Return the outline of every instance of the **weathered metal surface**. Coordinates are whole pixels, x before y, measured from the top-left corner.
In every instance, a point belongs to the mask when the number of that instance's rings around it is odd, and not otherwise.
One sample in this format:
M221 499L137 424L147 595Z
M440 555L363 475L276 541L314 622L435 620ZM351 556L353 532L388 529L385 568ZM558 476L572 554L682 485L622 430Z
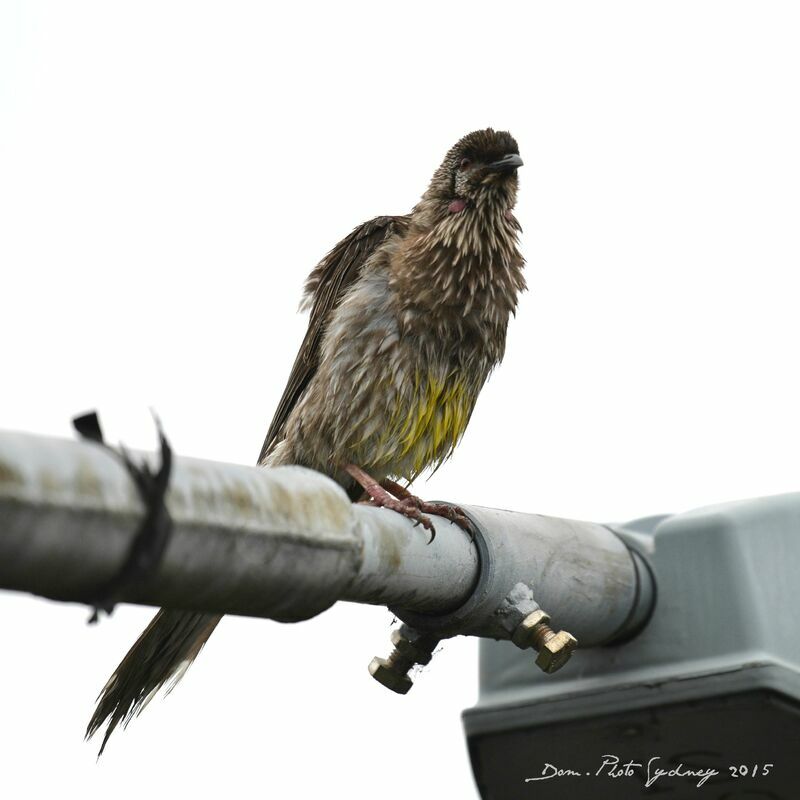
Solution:
M458 526L438 517L432 517L437 532L433 542L429 543L430 534L420 526L414 527L408 520L393 512L357 504L354 509L357 520L357 530L362 543L362 558L353 581L344 591L343 599L411 608L424 613L445 613L457 607L467 599L477 582L479 573L479 561L477 551L467 534Z
M469 506L462 506L478 528L477 544L481 562L480 578L475 590L465 604L450 614L433 618L400 608L393 609L402 620L418 630L435 632L442 636L464 633L498 639L510 639L524 618L540 607L552 617L553 625L568 631L576 637L580 647L603 644L626 635L634 624L647 614L639 607L641 603L652 603L652 588L640 585L649 581L649 573L642 574L624 542L609 529L599 524Z
M477 557L465 533L445 520L436 520L439 534L429 547L427 532L394 513L351 503L339 486L323 475L296 466L266 469L177 457L166 502L175 524L174 534L156 575L123 599L131 602L293 620L309 618L340 599L379 604L400 603L425 612L447 611L467 597L477 578ZM126 470L112 454L91 443L4 432L0 434L0 586L66 601L83 601L119 567L144 509Z
M360 543L350 502L338 486L318 474L295 467L265 470L177 457L166 502L175 524L174 534L156 575L125 597L125 601L293 620L311 617L336 601L356 570L360 557ZM143 509L126 470L115 457L96 445L6 432L0 436L0 587L37 593L54 599L79 601L91 596L94 587L110 577L120 566Z
M434 516L437 535L429 545L427 532L396 513L350 502L340 487L322 474L298 467L261 468L179 458L175 462L166 502L174 521L174 533L157 572L121 598L125 601L212 612L259 616L288 621L308 619L340 599L386 605L417 630L433 632L440 638L461 634L509 638L523 619L541 606L552 616L554 625L572 632L583 646L605 642L629 630L631 620L643 619L641 575L620 537L600 525L466 506L478 529L475 542L457 526ZM126 470L114 456L96 444L0 432L0 586L66 601L86 601L120 566L144 509Z

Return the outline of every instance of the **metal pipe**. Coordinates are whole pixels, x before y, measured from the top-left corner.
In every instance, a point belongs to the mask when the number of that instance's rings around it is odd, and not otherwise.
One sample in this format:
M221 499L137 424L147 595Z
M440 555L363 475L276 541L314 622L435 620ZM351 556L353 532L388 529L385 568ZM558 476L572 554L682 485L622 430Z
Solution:
M466 602L478 580L480 567L478 553L470 538L460 527L438 517L433 517L437 536L429 542L429 533L398 514L362 505L349 504L356 517L356 530L360 544L360 556L356 572L350 584L344 588L341 599L359 602L400 607L434 615L449 612Z
M466 506L478 529L476 540L445 520L434 517L437 535L430 545L427 532L395 513L351 503L341 488L325 476L299 467L259 468L176 457L167 496L175 530L157 572L120 599L130 602L294 621L310 618L341 599L390 606L406 623L442 638L462 633L510 639L520 620L542 606L559 626L572 626L584 644L600 643L630 632L632 621L644 619L649 592L643 589L643 573L618 535L599 525ZM0 588L30 592L59 600L84 602L119 569L144 508L126 470L112 454L93 443L0 432Z
M465 600L478 577L477 555L465 533L444 520L437 520L438 535L429 547L427 533L396 514L351 503L342 489L326 476L300 467L260 468L177 457L174 463L167 500L175 531L156 575L122 598L129 602L295 621L315 616L339 599L386 605L399 604L428 614L449 610ZM24 591L63 601L84 601L120 567L144 508L127 471L113 455L95 444L0 431L0 588ZM135 452L133 458L151 458Z
M646 618L653 601L652 576L640 566L641 557L607 527L591 522L568 520L539 515L468 506L464 508L475 524L481 568L477 586L464 605L449 614L434 617L393 607L395 614L418 631L436 633L441 637L463 634L499 639L511 638L524 619L538 609L544 609L551 617L554 625L567 630L577 638L581 647L600 645L630 637Z

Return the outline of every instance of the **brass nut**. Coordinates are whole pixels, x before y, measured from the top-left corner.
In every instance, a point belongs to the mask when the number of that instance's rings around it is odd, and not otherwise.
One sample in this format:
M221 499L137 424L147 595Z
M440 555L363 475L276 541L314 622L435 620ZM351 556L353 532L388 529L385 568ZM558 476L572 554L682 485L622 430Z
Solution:
M565 631L560 631L550 636L540 645L536 663L545 673L551 674L560 669L570 658L577 645L577 641L572 635Z
M370 663L368 669L373 678L387 688L399 694L406 694L411 688L413 684L407 674L399 671L385 659L374 657Z
M522 649L527 649L535 645L535 629L541 625L547 625L550 620L549 614L540 609L533 612L523 619L519 624L512 635L512 642L518 647Z

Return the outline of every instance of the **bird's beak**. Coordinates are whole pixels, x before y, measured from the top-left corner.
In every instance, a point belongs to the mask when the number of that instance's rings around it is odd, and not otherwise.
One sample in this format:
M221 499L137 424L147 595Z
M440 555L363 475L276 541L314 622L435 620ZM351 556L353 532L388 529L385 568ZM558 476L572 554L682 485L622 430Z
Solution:
M523 162L521 158L518 154L509 154L500 159L486 165L489 170L500 172L508 172L514 170L523 165Z

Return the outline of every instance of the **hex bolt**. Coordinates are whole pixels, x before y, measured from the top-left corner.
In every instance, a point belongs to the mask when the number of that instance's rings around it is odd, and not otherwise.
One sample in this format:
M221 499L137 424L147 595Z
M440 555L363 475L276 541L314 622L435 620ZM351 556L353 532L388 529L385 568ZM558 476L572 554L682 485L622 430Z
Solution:
M536 665L545 672L549 674L556 672L568 661L577 646L577 640L569 633L563 630L556 632L549 626L550 618L548 614L540 609L528 615L517 627L512 636L512 642L522 649L533 647L538 653L536 660Z
M399 694L406 694L411 688L413 683L407 673L416 663L425 665L431 661L433 651L439 640L431 636L423 635L406 625L402 625L399 629L392 632L391 639L394 648L387 659L377 657L373 658L368 667L370 675L387 688Z

